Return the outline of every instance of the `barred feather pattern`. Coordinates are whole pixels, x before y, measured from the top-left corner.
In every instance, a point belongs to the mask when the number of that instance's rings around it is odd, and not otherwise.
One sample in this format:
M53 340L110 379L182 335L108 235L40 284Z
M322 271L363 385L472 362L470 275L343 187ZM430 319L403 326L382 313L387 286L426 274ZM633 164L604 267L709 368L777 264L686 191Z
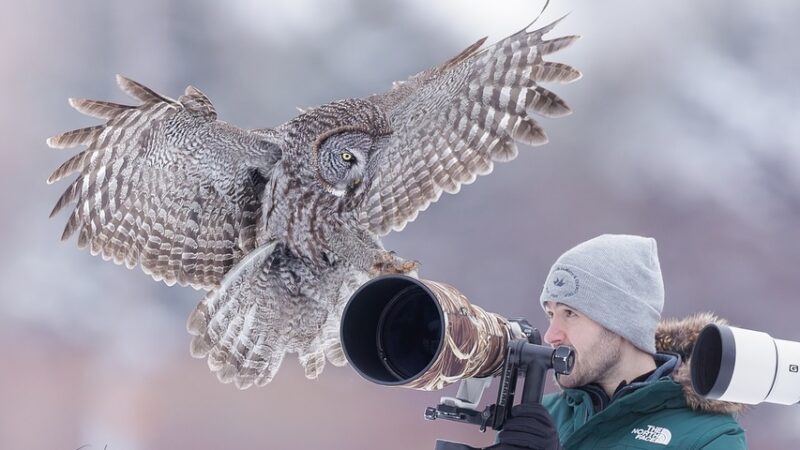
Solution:
M209 292L192 313L187 322L187 329L194 337L191 343L191 355L196 358L206 358L210 369L222 383L233 383L242 390L253 385L262 386L273 380L286 351L296 353L308 379L316 379L324 368L326 359L339 366L346 364L338 335L341 312L350 295L367 276L342 265L333 265L318 271L294 256L283 244L271 243L252 252L232 269L218 288Z
M50 147L63 148L86 145L86 149L68 159L47 179L50 184L75 173L79 174L58 200L51 213L51 217L70 204L75 204L63 232L62 240L78 233L78 247L89 247L91 253L131 268L138 264L156 280L207 289L215 287L231 266L256 245L257 225L261 212L260 196L267 181L260 173L268 173L273 150L265 150L262 138L215 120L216 112L207 97L191 86L178 101L160 95L142 85L119 75L118 83L122 90L142 103L138 107L100 101L71 99L69 104L82 113L107 120L106 124L67 132L48 139ZM242 156L263 159L264 171L241 165ZM220 166L234 169L217 170Z
M546 61L542 57L568 46L579 38L573 35L545 41L544 37L560 20L533 31L523 30L481 51L484 40L480 40L441 66L428 70L397 84L392 91L369 98L384 109L394 130L391 141L383 152L383 161L374 177L364 206L359 212L359 223L381 236L393 230L399 231L420 212L439 199L442 192L457 193L462 185L472 183L477 176L491 173L494 163L510 161L518 155L517 144L540 145L547 142L546 134L530 114L536 114L547 117L560 117L570 113L570 109L562 99L538 84L545 82L568 83L580 78L580 72L565 64Z

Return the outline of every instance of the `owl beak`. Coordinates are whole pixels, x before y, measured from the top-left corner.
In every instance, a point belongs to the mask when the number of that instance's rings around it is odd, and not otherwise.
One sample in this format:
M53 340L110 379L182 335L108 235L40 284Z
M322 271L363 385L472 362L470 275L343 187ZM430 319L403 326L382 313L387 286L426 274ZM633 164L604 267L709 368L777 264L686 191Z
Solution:
M350 189L354 189L357 187L363 182L363 178L361 177L354 179L350 184Z

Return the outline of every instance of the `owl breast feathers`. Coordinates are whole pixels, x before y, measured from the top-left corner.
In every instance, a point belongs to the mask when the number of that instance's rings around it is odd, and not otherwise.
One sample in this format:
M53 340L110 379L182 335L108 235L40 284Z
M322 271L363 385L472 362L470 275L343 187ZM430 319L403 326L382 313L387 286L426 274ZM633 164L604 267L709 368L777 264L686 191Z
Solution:
M79 112L105 120L104 124L63 133L46 141L53 148L87 146L52 172L48 184L77 173L53 209L51 216L73 204L61 239L77 234L78 246L129 268L139 265L145 273L170 285L177 283L208 291L188 319L192 356L205 359L222 382L233 382L240 388L266 384L274 377L286 352L296 352L308 378L317 378L327 360L336 365L346 364L338 338L339 320L345 302L357 285L380 273L413 273L418 265L385 251L378 237L402 228L445 192L456 193L460 186L492 171L493 164L516 158L517 144L540 145L548 139L531 114L557 118L571 112L566 103L539 83L576 81L581 74L568 65L545 61L544 57L573 43L577 35L547 40L543 37L557 22L532 31L527 28L485 49L483 38L451 59L395 85L390 91L362 99L343 100L316 107L273 129L245 130L218 120L214 106L203 93L191 86L176 101L122 76L116 78L121 89L140 103L132 106L101 101L69 99Z

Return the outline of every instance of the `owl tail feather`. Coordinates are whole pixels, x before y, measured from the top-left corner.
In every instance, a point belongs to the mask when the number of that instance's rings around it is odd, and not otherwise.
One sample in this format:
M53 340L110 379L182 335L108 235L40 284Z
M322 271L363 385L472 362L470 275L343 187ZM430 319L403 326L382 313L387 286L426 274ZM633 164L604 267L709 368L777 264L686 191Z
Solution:
M324 367L326 360L337 367L342 367L348 364L340 340L340 331L341 317L347 301L355 290L370 278L366 272L352 271L343 276L338 282L340 283L336 299L332 302L333 308L322 326L318 335L306 348L298 350L299 361L304 368L306 377L313 380L318 377Z
M288 262L280 257L281 251L275 249L275 243L254 250L226 274L220 286L206 295L187 319L187 330L193 337L190 347L191 355L196 358L206 358L210 369L222 383L233 383L242 390L254 385L262 386L270 382L278 371L286 352L295 352L307 378L315 379L322 373L327 360L337 367L347 364L339 339L340 315L349 296L366 278L365 274L332 271L322 284L339 285L338 290L331 293L333 298L314 298L287 288L291 278L285 273L309 270L296 260Z
M227 274L218 288L209 292L190 315L187 322L187 330L193 337L190 347L191 355L196 358L207 358L209 368L224 383L234 383L240 389L246 389L254 384L260 386L270 383L281 364L289 341L280 328L274 326L275 312L268 305L260 304L259 290L263 288L253 281L264 271L264 267L272 253L275 243L256 249L240 262Z

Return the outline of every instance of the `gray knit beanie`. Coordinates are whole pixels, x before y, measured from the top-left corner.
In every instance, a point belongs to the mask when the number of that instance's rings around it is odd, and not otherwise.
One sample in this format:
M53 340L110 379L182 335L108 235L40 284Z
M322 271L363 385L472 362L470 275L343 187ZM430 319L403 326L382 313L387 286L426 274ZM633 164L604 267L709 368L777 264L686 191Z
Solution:
M664 304L664 290L656 242L653 238L627 235L607 235L599 236L576 246L559 257L550 270L540 298L542 308L545 301L553 301L570 306L611 331L625 338L638 348L650 354L655 354L655 331Z

